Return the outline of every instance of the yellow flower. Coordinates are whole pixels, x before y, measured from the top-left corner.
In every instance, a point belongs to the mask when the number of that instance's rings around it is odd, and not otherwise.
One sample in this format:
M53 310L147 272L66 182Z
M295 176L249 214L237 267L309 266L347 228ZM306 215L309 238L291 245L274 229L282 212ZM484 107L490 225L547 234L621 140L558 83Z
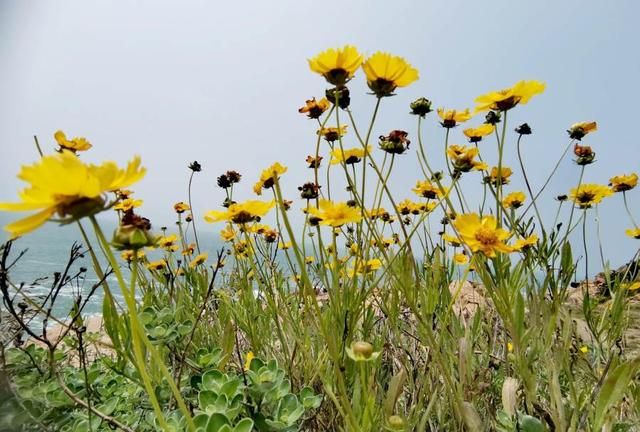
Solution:
M513 192L504 197L502 202L504 207L507 208L516 209L522 206L526 199L525 193L521 192Z
M292 243L290 242L285 242L281 241L280 243L279 241L278 248L284 250L285 250L289 249L292 245Z
M121 258L125 261L129 262L133 261L135 251L131 250L125 250L121 252ZM144 250L140 249L138 250L137 251L137 258L140 259L144 258L145 254Z
M538 236L535 234L533 234L525 238L521 238L516 240L512 246L513 250L518 251L529 248L530 247L536 244L538 240Z
M483 124L475 128L468 128L463 130L464 135L470 140L468 141L474 143L481 141L483 137L487 136L493 133L495 129L495 125L491 124Z
M500 171L498 171L498 167L492 167L489 176L485 177L485 181L493 185L493 186L504 185L508 184L510 181L510 177L513 173L510 167L501 167ZM497 173L500 172L500 175Z
M581 353L586 354L589 350L589 348L588 347L583 345L583 346L580 347L579 350Z
M189 263L189 267L192 269L204 263L208 258L208 254L205 252L194 257L194 259Z
M347 223L356 223L360 221L362 217L360 208L352 207L343 202L334 203L328 200L321 199L319 203L319 208L311 207L307 210L311 217L316 219L316 222L327 226L338 227Z
M520 81L512 87L488 93L478 97L475 101L477 105L475 110L476 112L492 110L497 111L505 111L510 109L519 104L526 104L534 96L543 92L545 88L545 84L538 81L533 80L531 81Z
M316 56L308 60L309 64L311 70L324 76L329 83L337 86L341 86L351 79L363 61L363 56L359 54L356 48L349 45L339 49L329 49L320 53Z
M317 131L317 134L323 136L324 139L329 142L333 142L337 140L345 135L347 131L347 125L342 125L339 127L323 127Z
M632 189L636 187L638 183L638 175L634 173L627 175L621 175L610 178L610 185L614 192L624 192Z
M55 132L54 137L59 146L61 150L69 150L73 152L89 150L92 146L86 138L82 137L76 137L72 139L68 139L63 131L59 130Z
M640 228L631 228L633 229L628 229L625 231L628 236L636 239L640 239Z
M457 236L453 236L445 233L446 234L442 234L442 239L449 244L454 247L458 247L461 246L461 241Z
M260 178L254 186L253 190L257 195L261 195L263 189L267 189L272 187L275 182L280 176L286 172L288 168L282 165L278 162L275 162L274 164L262 171Z
M315 261L315 257L313 256L308 256L306 257L305 258L305 264L311 264Z
M402 57L394 56L388 53L381 52L377 52L368 58L362 66L366 76L369 88L379 97L390 96L397 87L405 87L419 79L418 71L405 61Z
M162 236L158 241L158 246L165 249L166 250L172 252L174 252L178 250L178 245L176 244L178 240L178 238L176 234L172 234L168 236Z
M511 342L507 342L507 348L508 352L512 352L513 350L513 344Z
M408 199L405 199L398 204L396 208L398 212L402 215L407 215L412 214L416 215L420 213L421 210L420 205Z
M438 108L437 111L438 116L441 118L441 125L446 128L453 128L459 123L469 120L472 116L469 109L465 109L464 111L452 110L446 110L443 108Z
M634 281L636 282L629 283L623 286L629 291L634 291L640 289L640 281Z
M161 270L166 268L167 264L165 260L161 258L161 260L150 262L146 267L150 270Z
M457 215L453 224L462 242L468 246L472 252L481 252L486 256L492 258L496 256L496 252L505 253L511 252L512 248L508 246L505 242L509 236L508 232L501 228L498 228L496 219L492 216L481 217L474 213Z
M299 113L306 113L310 119L317 119L331 106L327 98L323 98L319 101L316 101L315 97L309 100L306 100L304 107L299 108Z
M573 124L567 131L572 139L580 140L586 135L591 132L597 131L597 123L594 121L590 122L581 122Z
M129 163L126 169L121 169L113 162L105 162L100 165L85 164L72 152L64 150L59 153L43 157L32 165L22 167L18 177L30 185L19 193L22 202L12 203L0 203L0 210L11 211L24 211L39 210L35 214L7 225L5 229L15 238L37 229L56 213L59 217L77 219L97 213L107 208L105 193L129 186L140 180L147 170L140 167L140 159L137 157Z
M221 239L226 242L232 241L235 237L235 233L231 225L230 225L225 228L225 229L221 230L220 235Z
M360 162L363 157L370 154L372 148L369 144L366 149L362 148L358 148L346 149L343 151L339 148L334 149L331 154L332 157L330 163L333 165L342 163L347 164L354 164Z
M466 254L462 253L456 253L453 258L455 263L459 265L463 265L468 263L469 262L469 258Z
M596 184L581 184L579 187L571 189L569 197L575 203L582 209L587 209L601 202L603 198L607 197L613 194L612 189L604 185Z
M246 358L244 366L244 370L247 371L251 368L250 367L252 361L255 357L254 353L251 351L249 351L246 356Z
M382 266L382 262L378 259L371 259L364 262L359 262L357 268L353 269L349 269L347 273L349 277L353 277L356 274L367 274L379 270Z
M267 201L249 200L242 203L235 203L230 205L225 211L215 210L211 210L206 213L204 217L207 222L211 223L223 221L230 221L237 224L244 224L260 218L266 215L275 205L275 200Z
M458 172L468 172L472 170L485 170L489 168L486 163L474 159L478 156L479 152L478 147L471 147L456 145L455 144L449 146L447 150L447 155L452 161L454 169Z
M411 190L419 196L429 199L433 199L440 198L446 193L446 188L443 192L437 185L432 184L428 179L423 181L419 181L416 183L416 187Z
M175 204L174 205L174 211L175 209L176 213L181 214L185 212L186 211L190 210L190 206L182 201Z
M143 200L128 198L126 199L120 200L113 208L116 210L120 210L125 212L139 207L143 204Z
M183 256L189 256L193 254L196 248L196 246L194 243L190 243L192 244L187 245L185 249L183 249L181 253L182 253Z

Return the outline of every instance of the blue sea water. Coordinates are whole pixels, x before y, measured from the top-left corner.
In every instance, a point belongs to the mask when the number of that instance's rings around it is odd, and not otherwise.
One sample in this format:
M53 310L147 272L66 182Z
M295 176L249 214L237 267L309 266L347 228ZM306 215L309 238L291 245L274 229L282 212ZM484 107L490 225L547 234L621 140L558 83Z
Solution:
M13 241L9 263L13 262L23 251L24 253L9 270L9 278L14 287L21 287L23 292L35 301L41 301L49 293L54 282L54 272L63 272L68 262L72 245L76 242L82 245L84 252L88 250L77 224L61 226L54 223L48 223L36 231ZM69 269L68 275L75 276L83 266L86 270L81 276L62 288L54 305L53 314L57 319L63 320L68 317L74 301L80 294L84 300L99 279L95 272L90 254L86 252L83 257L77 259ZM202 248L209 252L209 256L214 258L216 249L222 245L216 238L212 230L208 229L199 234ZM84 315L93 315L102 313L103 288L97 288L84 310ZM107 261L99 250L97 241L89 221L85 220L83 225L92 245L96 250L102 269L107 269ZM117 278L112 274L107 280L116 300L123 305L123 299L117 285ZM117 222L113 217L100 222L105 235L110 238ZM16 215L0 213L0 224L4 225L15 219ZM151 259L159 259L161 255L160 250L147 255ZM8 236L3 232L0 236L0 242L7 242ZM129 269L122 263L121 268L127 278ZM160 229L154 229L154 232L160 233ZM170 229L168 233L177 231ZM116 252L118 259L120 254ZM13 293L18 291L14 288Z

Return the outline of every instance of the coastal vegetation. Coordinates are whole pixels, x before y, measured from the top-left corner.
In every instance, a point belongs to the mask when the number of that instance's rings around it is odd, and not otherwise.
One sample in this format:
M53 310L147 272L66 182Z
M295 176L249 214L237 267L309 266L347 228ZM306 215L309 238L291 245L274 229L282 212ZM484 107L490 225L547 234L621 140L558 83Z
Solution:
M509 123L512 110L524 110L545 92L545 83L531 79L475 97L475 106L457 110L423 97L407 103L407 112L416 119L414 130L379 131L378 122L386 100L418 81L419 71L403 58L382 51L365 58L353 45L324 51L308 60L311 71L327 82L326 94L308 99L298 111L312 123L310 152L305 161L275 160L260 173L223 172L216 179L224 200L217 205L192 202L191 186L202 174L199 162L190 162L184 201L166 204L175 215L176 227L158 229L139 211L143 200L131 190L147 172L137 155L124 168L113 162L91 163L91 143L85 137L69 138L61 131L55 132L56 151L48 153L36 142L40 157L17 174L26 184L17 202L0 203L0 210L31 213L5 227L12 239L1 247L0 267L3 320L14 323L0 350L2 391L0 429L34 431L329 431L495 430L500 431L632 431L640 425L640 351L637 336L638 253L622 268L612 269L603 254L593 257L587 243L601 244L599 206L619 206L629 243L640 240L640 229L628 204L639 181L636 173L616 173L596 184L582 181L597 152L583 141L597 133L597 121L581 121L568 126L563 147L548 151L555 155L545 182L537 187L529 179L525 155L530 125ZM84 242L74 245L45 298L33 298L12 275L12 266L20 257L19 240L47 222L76 225ZM75 298L64 317L51 314L61 289L84 276L70 269L82 257L88 257L99 280ZM415 187L398 196L390 187L399 157L415 159ZM547 187L562 160L573 157L576 177L561 195L552 198ZM308 181L298 186L298 197L284 195L289 162L308 165ZM94 332L84 310L97 291L103 293L102 316ZM370 98L372 111L361 125L351 109L351 98ZM217 230L225 247L206 251L197 237L205 230ZM106 233L96 215L109 212L119 222L114 234ZM555 218L544 220L541 203L556 206ZM368 89L354 87L350 79L364 73ZM425 122L438 123L438 134L426 135ZM248 177L252 183L250 197L238 191ZM467 192L470 182L480 186L481 196ZM523 179L523 191L510 187L515 177Z

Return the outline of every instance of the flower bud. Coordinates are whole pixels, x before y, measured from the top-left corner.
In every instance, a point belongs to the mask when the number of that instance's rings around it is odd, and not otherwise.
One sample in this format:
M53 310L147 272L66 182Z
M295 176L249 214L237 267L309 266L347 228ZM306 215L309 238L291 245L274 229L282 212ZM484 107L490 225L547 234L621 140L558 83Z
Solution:
M350 94L349 89L345 86L339 86L334 88L326 90L325 95L328 100L333 104L335 104L337 99L338 105L341 109L345 109L349 107L350 103Z
M410 104L411 114L420 116L424 118L426 114L432 111L431 106L432 108L432 102L425 98L421 97Z

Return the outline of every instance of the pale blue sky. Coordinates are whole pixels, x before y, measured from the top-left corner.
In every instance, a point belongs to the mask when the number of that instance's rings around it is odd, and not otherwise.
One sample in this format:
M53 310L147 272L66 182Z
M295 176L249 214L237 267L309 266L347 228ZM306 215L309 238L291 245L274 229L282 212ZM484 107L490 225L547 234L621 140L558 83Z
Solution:
M527 120L535 131L523 146L535 185L539 186L568 141L565 129L576 121L597 120L600 130L584 141L596 150L598 162L588 167L584 181L604 183L614 174L639 171L636 104L640 100L637 19L640 9L636 1L372 1L273 1L269 2L157 1L0 1L0 150L1 201L13 200L20 183L14 178L19 164L36 160L31 136L37 134L46 150L53 149L53 132L60 128L72 135L84 135L95 145L86 159L126 161L134 152L141 155L150 172L135 190L145 201L143 209L162 225L172 221L171 203L186 198L187 163L196 158L205 168L195 181L196 210L215 208L222 199L222 191L215 187L215 176L227 169L236 169L245 175L239 198L247 198L260 169L277 159L289 166L288 193L293 198L296 187L310 176L303 159L313 151L315 125L296 112L307 97L320 96L326 87L324 80L308 70L306 59L327 48L352 43L367 55L381 49L404 57L420 71L420 80L384 102L373 136L404 128L415 141L416 119L407 115L409 101L424 95L438 106L469 107L477 95L511 85L522 78L546 81L547 92L511 112L510 129ZM621 197L615 195L600 207L607 253L616 265L636 251L639 243L624 236L624 229L632 225L623 212ZM553 214L552 196L568 191L577 181L578 168L567 159L545 197L544 214ZM393 190L407 192L420 177L414 153L401 157L392 180ZM374 103L360 75L351 84L354 111L362 123L368 118ZM436 158L441 158L443 133L432 113L424 135ZM632 208L640 218L638 190L630 194ZM463 143L460 128L453 135L452 142ZM508 153L509 162L516 168L513 152Z

